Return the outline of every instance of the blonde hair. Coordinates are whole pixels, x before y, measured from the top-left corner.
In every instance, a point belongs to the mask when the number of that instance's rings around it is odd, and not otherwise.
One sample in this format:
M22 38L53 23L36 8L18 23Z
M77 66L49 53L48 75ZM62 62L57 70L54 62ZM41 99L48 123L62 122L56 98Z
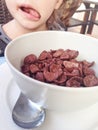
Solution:
M59 24L59 22L63 24L63 26L68 26L69 24L69 20L75 12L76 10L81 4L83 0L63 0L63 2L59 8L58 10L54 10L53 14L51 16L47 22L47 25L50 26L57 26L54 24Z

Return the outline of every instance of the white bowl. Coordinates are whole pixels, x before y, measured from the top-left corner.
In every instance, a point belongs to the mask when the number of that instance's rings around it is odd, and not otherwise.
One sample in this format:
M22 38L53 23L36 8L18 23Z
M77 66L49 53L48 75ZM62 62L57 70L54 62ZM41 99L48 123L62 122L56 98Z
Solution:
M98 101L98 86L86 87L77 88L71 87L58 87L52 84L44 83L33 79L25 75L20 72L21 65L25 56L32 53L38 55L44 50L57 49L61 48L66 49L71 49L78 50L79 54L78 59L81 60L87 59L85 60L90 61L95 61L96 65L95 63L94 69L96 72L97 77L98 75L98 58L97 54L98 50L98 39L97 39L87 36L80 34L68 32L58 31L39 31L41 32L37 32L29 34L24 35L10 42L6 48L5 53L5 57L8 64L15 80L22 92L26 94L32 101L39 103L39 105L43 106L48 111L62 112L63 111L64 113L68 112L72 112L84 109L93 105L97 103Z
M30 78L27 76L21 73L20 70L24 57L32 53L38 55L44 50L57 49L61 48L66 49L71 49L78 50L80 54L79 55L78 59L80 60L84 60L85 59L89 61L95 61L96 65L94 67L95 71L96 69L96 74L98 77L98 68L97 70L98 64L97 52L98 50L98 41L97 39L74 33L57 31L45 31L41 32L38 32L25 35L16 39L11 42L10 42L5 51L5 57L8 64L13 74L13 76L18 84L21 90L31 99L36 102L42 103L43 102L45 107L47 107L47 109L61 109L67 110L79 108L94 104L98 101L98 86L94 87L85 87L87 88L81 87L83 88L56 87L55 85L51 84L44 83Z

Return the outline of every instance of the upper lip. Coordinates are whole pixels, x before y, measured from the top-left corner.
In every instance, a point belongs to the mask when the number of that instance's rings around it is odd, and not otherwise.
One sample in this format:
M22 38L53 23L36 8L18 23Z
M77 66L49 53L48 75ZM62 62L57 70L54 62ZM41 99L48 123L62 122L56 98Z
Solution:
M32 7L30 6L32 5L26 4L23 4L19 5L19 8L23 8L22 7L26 8L30 8L36 10Z
M35 10L35 9L28 5L22 5L18 7L23 10L24 8L31 9Z

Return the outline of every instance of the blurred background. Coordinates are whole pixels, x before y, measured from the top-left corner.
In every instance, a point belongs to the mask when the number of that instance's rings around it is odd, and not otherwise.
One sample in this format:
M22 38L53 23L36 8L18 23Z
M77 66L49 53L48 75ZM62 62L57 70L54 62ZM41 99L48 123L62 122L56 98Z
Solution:
M84 34L92 36L96 38L98 38L98 0L84 0L85 3L86 1L87 7L89 4L90 8L89 6L90 13L86 24L88 25L86 25L86 29L84 33ZM85 12L86 11L87 11L86 7L84 3L83 2L73 15L72 18L77 20L82 21L84 20ZM81 27L81 25L79 26L68 27L68 31L77 32L75 33L80 33ZM88 27L91 25L89 24L93 24L93 25L92 29ZM88 30L89 28L89 32L87 32ZM73 24L72 22L71 24Z

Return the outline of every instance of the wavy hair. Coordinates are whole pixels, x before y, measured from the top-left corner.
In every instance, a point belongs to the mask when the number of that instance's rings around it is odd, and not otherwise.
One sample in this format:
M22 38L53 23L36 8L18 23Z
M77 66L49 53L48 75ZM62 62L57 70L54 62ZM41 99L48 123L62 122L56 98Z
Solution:
M56 30L57 29L58 31L61 23L61 29L63 26L63 28L69 25L69 20L75 12L76 10L81 4L83 0L63 0L63 2L59 8L60 9L54 10L54 12L53 13L47 22L47 25L49 29L55 29Z

